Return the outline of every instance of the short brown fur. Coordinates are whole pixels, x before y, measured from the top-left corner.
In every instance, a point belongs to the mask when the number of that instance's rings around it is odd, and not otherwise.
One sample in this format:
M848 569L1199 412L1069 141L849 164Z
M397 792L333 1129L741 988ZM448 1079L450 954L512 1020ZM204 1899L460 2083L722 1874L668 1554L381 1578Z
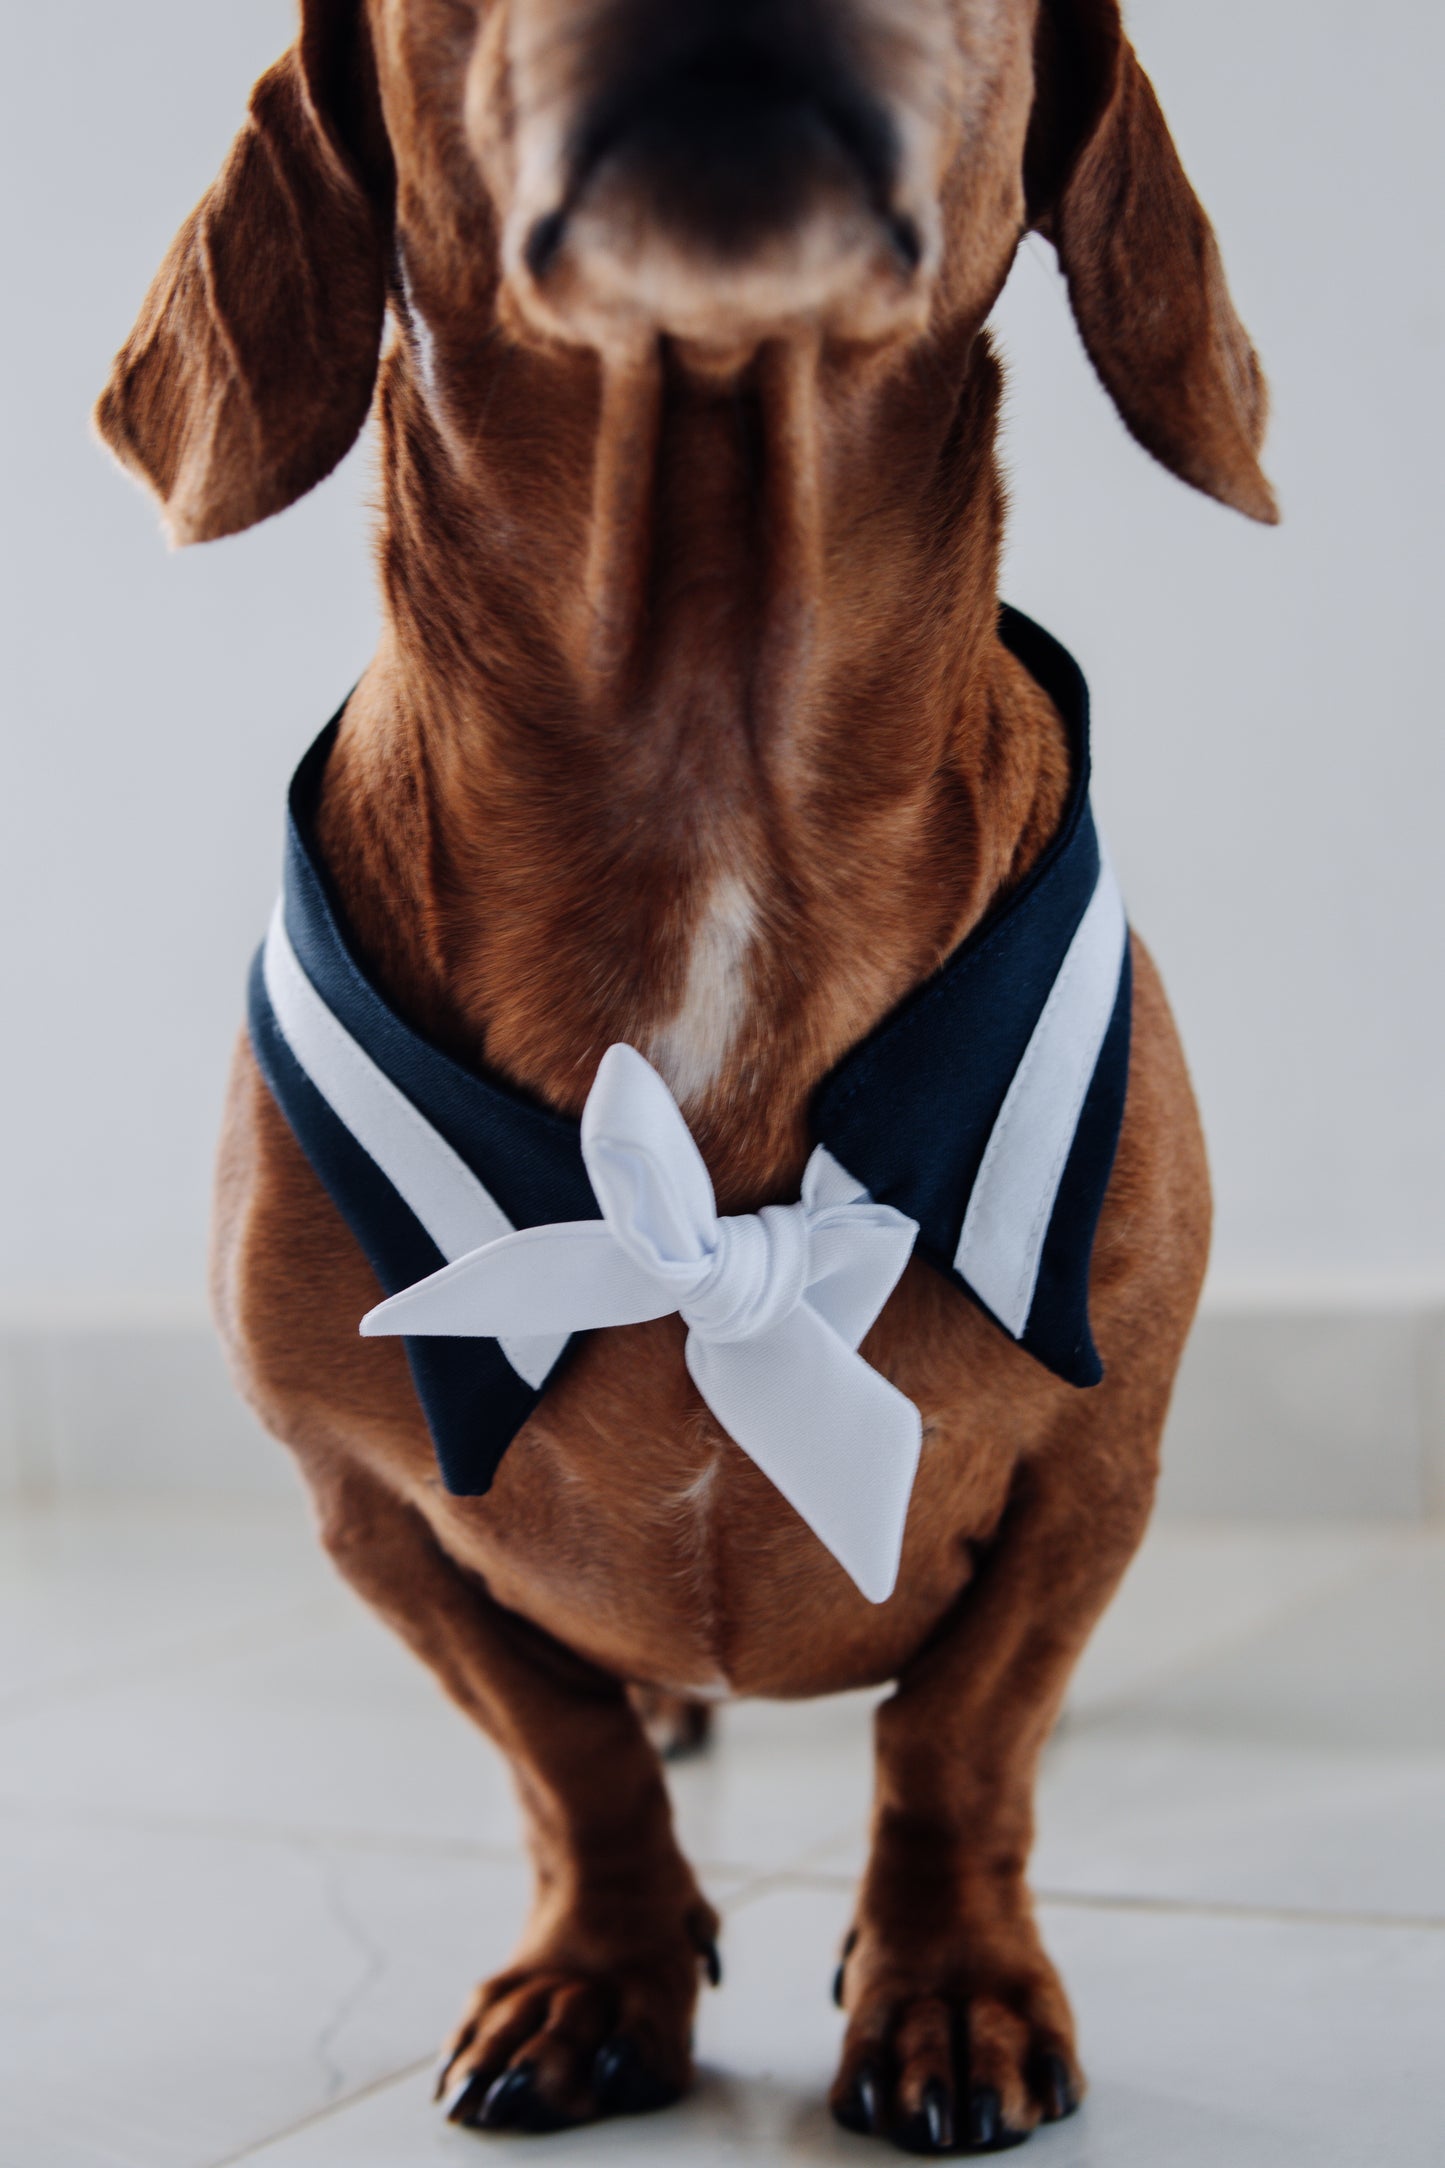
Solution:
M157 489L178 540L224 534L282 507L331 468L362 425L379 362L384 640L349 708L325 781L320 840L356 944L392 1002L443 1047L575 1115L608 1044L630 1040L670 1074L728 1211L798 1194L811 1087L1024 874L1056 829L1069 778L1061 719L997 639L999 373L982 327L1029 223L1056 240L1085 342L1135 436L1187 480L1258 518L1276 516L1259 466L1263 381L1224 289L1216 248L1110 0L856 0L855 44L908 121L900 195L921 239L911 272L868 224L827 162L796 223L731 272L677 241L614 174L586 199L555 270L527 263L528 128L609 62L601 0L306 0L301 42L265 79L223 177L180 234L98 409L106 440ZM1128 1112L1093 1263L1092 1314L1106 1380L1081 1393L1047 1375L922 1264L911 1265L864 1350L922 1409L926 1441L896 1594L873 1608L709 1416L684 1372L678 1320L591 1336L510 1450L485 1500L446 1494L398 1343L356 1337L376 1285L241 1044L220 1148L214 1304L242 1391L301 1461L332 1557L511 1759L538 1874L534 1915L509 1972L479 1989L447 2055L451 2113L465 2122L554 2124L670 2099L688 2082L694 1997L718 1924L676 1845L658 1762L630 1694L806 1696L884 1682L872 1848L841 1981L849 2024L832 2101L842 2120L936 2151L1016 2137L1075 2106L1083 2085L1065 1993L1037 1938L1025 1879L1034 1771L1074 1661L1145 1528L1163 1419L1208 1251L1208 1179L1187 1076L1155 968L1139 943Z

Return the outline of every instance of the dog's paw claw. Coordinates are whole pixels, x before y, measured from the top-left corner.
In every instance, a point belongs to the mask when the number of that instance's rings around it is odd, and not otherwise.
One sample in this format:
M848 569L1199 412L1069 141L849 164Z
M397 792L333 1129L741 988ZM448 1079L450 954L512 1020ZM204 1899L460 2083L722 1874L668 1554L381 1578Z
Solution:
M996 2088L985 2086L974 2089L969 2098L967 2150L972 2153L994 2153L1022 2146L1031 2134L1029 2130L1015 2128L1005 2121L1000 2096Z
M475 2073L468 2073L454 2085L442 2100L443 2112L448 2123L471 2128L480 2112L491 2085L490 2079Z
M881 2128L882 2088L878 2072L866 2065L857 2072L851 2089L834 2107L834 2116L842 2127L862 2135L877 2135Z
M1034 2088L1042 2104L1045 2120L1052 2121L1062 2120L1076 2112L1079 2105L1079 2094L1072 2081L1067 2065L1061 2056L1052 2053L1041 2061Z
M858 1929L854 1927L849 1930L843 1945L839 1963L833 1978L832 1997L835 2005L840 2009L844 2007L845 1974L848 1960L852 1954L858 1942Z
M942 2153L952 2148L954 2137L953 2101L949 2089L940 2078L929 2081L924 2093L923 2108L931 2150Z
M475 2120L476 2127L490 2131L532 2127L539 2105L535 2087L535 2066L527 2061L502 2073L488 2089Z
M604 2044L598 2053L594 2067L594 2084L600 2112L605 2115L632 2115L651 2112L672 2104L679 2096L677 2090L669 2085L647 2066L634 2043L626 2039L615 2039Z
M716 1988L721 1985L723 1974L722 1961L717 1939L717 1918L710 1910L704 1911L699 1910L689 1917L687 1924L689 1936L703 1966L704 1974L710 1985Z
M975 2150L991 2150L996 2146L1001 2128L1001 2104L998 2092L994 2088L986 2087L974 2091L970 2097L968 2108L968 2145Z
M934 2078L926 2084L918 2109L894 2125L893 2140L900 2149L918 2155L937 2155L951 2152L954 2147L954 2117L951 2090L941 2078Z
M600 2110L604 2113L620 2110L629 2082L635 2052L627 2041L612 2040L604 2044L598 2051L594 2067L594 2085Z

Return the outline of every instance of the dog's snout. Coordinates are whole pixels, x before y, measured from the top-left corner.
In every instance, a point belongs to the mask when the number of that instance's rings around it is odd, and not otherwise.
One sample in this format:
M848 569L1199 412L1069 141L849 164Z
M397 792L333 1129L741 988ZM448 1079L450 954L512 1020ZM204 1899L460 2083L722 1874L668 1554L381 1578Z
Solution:
M665 40L663 52L649 51L641 39L581 115L570 145L569 197L578 194L609 160L625 165L632 187L657 216L688 240L725 258L743 255L804 217L820 187L852 188L886 220L898 166L897 134L889 114L835 39L820 35L796 9L753 10L706 14L691 38Z
M837 311L849 294L872 323L912 298L928 254L926 215L910 194L896 88L880 61L874 0L617 0L588 17L586 35L540 40L523 55L521 105L538 119L510 248L523 299L578 336L597 335L599 323L649 326L727 344L735 329Z

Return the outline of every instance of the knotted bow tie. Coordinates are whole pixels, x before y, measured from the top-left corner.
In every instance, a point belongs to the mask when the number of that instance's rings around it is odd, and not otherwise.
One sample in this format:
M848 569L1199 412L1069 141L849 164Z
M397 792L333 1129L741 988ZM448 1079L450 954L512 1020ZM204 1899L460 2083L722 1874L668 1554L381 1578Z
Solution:
M807 1164L799 1203L720 1218L707 1169L667 1084L634 1048L615 1044L602 1060L581 1121L582 1153L603 1218L522 1229L475 1249L376 1307L361 1322L365 1335L496 1337L512 1344L679 1314L689 1328L684 1355L690 1375L718 1422L761 1469L873 1602L884 1602L895 1586L906 1512L922 1444L919 1411L856 1352L904 1270L917 1233L915 1221L873 1199L821 1145Z

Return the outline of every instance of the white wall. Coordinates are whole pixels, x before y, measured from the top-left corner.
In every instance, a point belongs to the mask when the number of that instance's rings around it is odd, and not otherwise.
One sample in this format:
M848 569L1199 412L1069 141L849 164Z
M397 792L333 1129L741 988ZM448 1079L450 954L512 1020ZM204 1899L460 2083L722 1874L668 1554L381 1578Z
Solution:
M1275 417L1265 460L1286 512L1281 530L1260 530L1188 493L1131 447L1071 338L1061 286L1045 243L1026 247L999 319L1013 363L1013 550L1007 584L1085 658L1096 694L1100 805L1135 916L1166 970L1202 1097L1217 1186L1216 1282L1228 1288L1358 1291L1389 1301L1445 1286L1445 879L1438 833L1445 804L1442 367L1445 363L1445 166L1438 91L1445 74L1445 15L1427 0L1214 0L1136 0L1129 17L1192 177L1216 222L1236 299L1272 377Z
M1277 418L1268 460L1289 524L1265 533L1191 496L1129 445L1077 349L1048 250L1031 243L999 315L1013 367L1009 444L1015 506L1008 592L1074 645L1096 685L1100 805L1137 919L1166 967L1203 1094L1219 1193L1217 1280L1227 1289L1356 1291L1382 1301L1445 1286L1440 814L1445 755L1436 691L1441 675L1442 159L1436 105L1445 70L1445 21L1428 1L1136 0L1133 30L1223 243L1237 297L1274 378ZM201 9L188 0L10 10L4 167L11 325L4 349L3 783L0 787L0 977L7 1055L0 1069L0 1324L185 1316L199 1308L211 1143L247 965L277 879L282 794L291 763L364 663L375 625L364 531L365 456L287 517L237 540L170 557L148 506L88 440L86 412L172 230L219 162L250 81L290 34L286 0Z
M240 117L251 80L289 41L290 0L198 7L190 0L84 1L76 6L9 10L4 168L11 308L23 304L3 352L5 695L0 841L0 977L9 1056L0 1075L0 1318L96 1320L200 1312L210 1158L248 960L275 895L285 775L359 672L375 639L363 498L365 457L282 520L206 549L168 554L151 505L89 437L89 410L174 228L214 173Z

